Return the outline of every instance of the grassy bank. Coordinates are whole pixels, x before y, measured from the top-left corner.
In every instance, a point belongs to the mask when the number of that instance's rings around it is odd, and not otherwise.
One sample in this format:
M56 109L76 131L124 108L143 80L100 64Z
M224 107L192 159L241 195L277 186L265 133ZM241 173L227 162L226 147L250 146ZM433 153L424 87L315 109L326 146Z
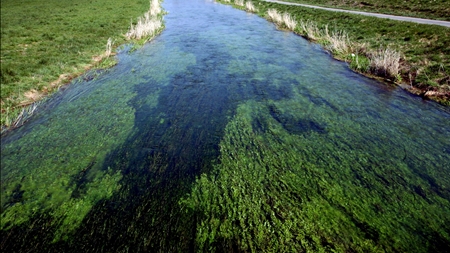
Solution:
M288 2L317 5L327 7L372 12L403 16L407 16L430 19L443 20L450 21L450 1L446 0L411 0L407 1L401 0L366 0L362 1L340 0L285 0Z
M253 4L256 8L257 14L274 22L281 29L290 30L310 40L321 44L332 53L335 58L349 62L350 67L363 74L391 83L398 83L412 92L437 101L443 104L450 105L450 29L443 27L382 19L357 15L338 13L295 6L291 6L255 0ZM247 9L229 0L222 3L233 4L236 8Z
M30 105L55 91L61 86L93 67L107 67L114 64L114 60L107 57L114 48L130 39L140 39L134 36L125 36L130 26L130 21L137 25L137 17L142 15L149 7L149 0L122 1L116 0L79 0L75 1L63 0L58 1L54 0L45 1L41 0L1 0L1 125L11 125L26 106ZM140 21L146 21L144 16ZM146 40L140 38L141 43Z

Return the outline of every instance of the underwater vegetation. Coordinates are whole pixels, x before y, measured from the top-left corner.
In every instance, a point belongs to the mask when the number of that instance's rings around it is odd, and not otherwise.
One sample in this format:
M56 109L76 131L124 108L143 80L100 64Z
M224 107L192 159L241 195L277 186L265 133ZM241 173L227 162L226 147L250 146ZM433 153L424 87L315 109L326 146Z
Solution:
M1 157L1 207L0 250L6 252L443 252L450 250L450 163L450 114L446 108L363 77L349 70L346 64L334 60L321 48L291 33L277 30L274 25L259 17L208 1L167 1L166 29L159 37L139 48L125 47L117 54L119 64L103 73L91 72L42 104L27 124L2 136Z
M219 251L274 252L443 252L450 247L450 216L448 212L450 205L450 192L440 184L434 185L429 181L420 177L408 164L416 163L426 168L426 163L408 155L408 151L399 146L390 151L368 141L358 149L349 149L349 143L361 142L360 138L371 139L365 133L337 131L332 126L346 122L327 123L310 121L300 110L283 110L287 105L295 107L295 102L270 102L266 104L250 101L239 106L236 114L225 130L225 135L220 144L220 156L212 174L203 174L197 179L191 193L179 204L197 215L196 241L199 252Z

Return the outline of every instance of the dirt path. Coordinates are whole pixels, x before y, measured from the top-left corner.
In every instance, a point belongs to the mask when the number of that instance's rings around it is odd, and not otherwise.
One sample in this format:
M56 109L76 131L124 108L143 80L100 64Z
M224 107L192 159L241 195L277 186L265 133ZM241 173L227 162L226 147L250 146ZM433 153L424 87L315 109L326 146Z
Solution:
M433 20L427 19L408 17L399 16L383 14L375 13L364 12L339 9L329 8L311 5L295 3L279 1L277 0L265 0L263 1L288 5L292 5L305 7L319 9L332 11L339 12L343 12L362 15L369 16L374 16L374 17L390 19L394 20L412 22L416 23L434 25L438 25L448 27L450 27L450 22L448 21Z

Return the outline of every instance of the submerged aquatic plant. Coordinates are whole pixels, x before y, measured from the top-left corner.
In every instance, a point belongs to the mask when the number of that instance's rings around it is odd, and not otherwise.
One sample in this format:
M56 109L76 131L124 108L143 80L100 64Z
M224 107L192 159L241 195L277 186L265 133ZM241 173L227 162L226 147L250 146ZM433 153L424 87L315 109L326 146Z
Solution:
M283 126L289 118L296 122L305 115L295 101L270 101L263 103L249 101L238 107L236 115L228 124L221 142L219 161L211 175L202 174L196 181L191 193L180 201L181 207L191 210L197 215L196 245L200 251L218 251L231 248L246 252L393 252L397 251L416 252L433 251L433 246L427 245L427 239L416 233L416 229L428 235L434 234L445 245L449 242L448 225L442 225L450 220L446 207L450 206L449 200L423 188L427 183L402 161L397 158L395 153L403 149L400 144L391 155L380 157L374 155L372 149L382 152L387 146L380 146L375 143L366 143L368 147L348 153L341 150L348 148L346 141L354 141L368 138L364 130L345 133L345 127L334 128L337 134L330 135L318 130L312 123L301 125L309 127L308 134L295 133L289 123ZM351 125L351 121L339 120L338 124ZM314 108L315 115L323 109ZM396 167L395 175L390 171ZM324 108L325 115L330 112ZM328 121L332 125L337 122Z

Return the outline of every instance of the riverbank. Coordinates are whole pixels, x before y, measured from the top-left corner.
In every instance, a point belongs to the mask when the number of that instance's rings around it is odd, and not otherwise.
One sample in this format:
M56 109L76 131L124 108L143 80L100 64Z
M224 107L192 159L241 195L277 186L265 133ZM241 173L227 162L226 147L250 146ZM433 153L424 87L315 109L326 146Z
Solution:
M297 6L292 6L256 0L252 2L256 9L255 13L274 22L281 29L290 30L314 42L318 43L331 52L336 59L346 61L353 70L386 83L399 85L410 92L446 105L450 105L450 29L438 26L417 24L344 13L339 13ZM283 21L279 22L269 15L269 10L275 11L280 16L288 14L294 25L290 27ZM232 5L237 8L245 10L248 2L244 4L239 1L224 0L219 2Z
M6 126L21 124L23 116L33 111L37 102L52 94L75 78L92 69L103 69L115 65L115 59L109 56L114 55L114 51L118 46L131 41L137 44L141 44L160 33L164 27L156 29L154 33L144 38L127 38L126 34L130 27L130 21L133 26L138 23L137 17L143 15L143 11L149 9L149 0L139 0L127 2L115 0L82 0L75 3L66 0L60 1L39 1L22 0L16 1L2 0L1 17L2 28L1 37L1 119L2 130ZM162 21L163 13L159 13L159 17Z

